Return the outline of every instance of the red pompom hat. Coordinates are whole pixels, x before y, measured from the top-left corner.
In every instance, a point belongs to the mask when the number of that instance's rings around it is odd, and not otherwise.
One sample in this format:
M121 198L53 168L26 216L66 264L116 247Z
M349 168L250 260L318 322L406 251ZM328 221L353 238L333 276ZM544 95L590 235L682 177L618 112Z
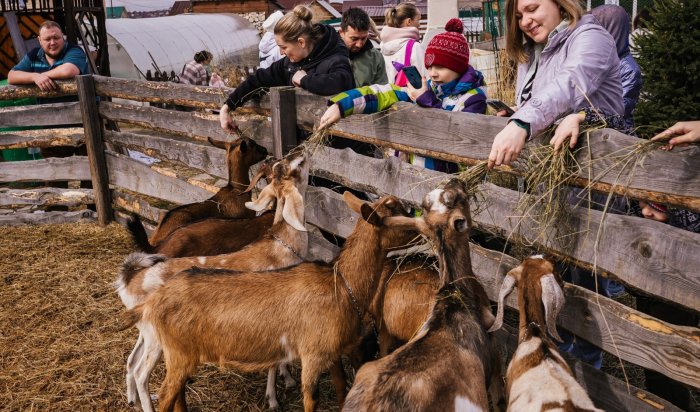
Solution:
M425 54L425 66L427 68L433 65L439 65L450 69L459 74L466 72L469 64L469 47L466 39L463 34L463 23L457 18L451 18L445 26L446 32L437 35L432 38L427 47Z

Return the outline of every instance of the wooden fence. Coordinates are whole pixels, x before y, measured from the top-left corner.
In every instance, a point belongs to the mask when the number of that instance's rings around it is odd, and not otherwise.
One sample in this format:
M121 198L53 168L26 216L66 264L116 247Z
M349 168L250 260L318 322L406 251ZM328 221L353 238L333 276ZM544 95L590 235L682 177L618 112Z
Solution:
M61 93L80 95L80 103L0 109L0 126L44 125L42 130L7 132L0 136L0 148L88 144L88 157L0 163L0 182L92 179L94 191L80 202L95 201L100 222L124 218L123 212L134 212L155 223L171 205L202 200L218 190L227 175L224 151L206 144L206 137L230 141L231 137L220 129L217 116L203 109L219 109L231 90L94 76L82 76L74 83L61 84ZM477 228L517 243L535 244L537 248L589 268L595 263L599 271L620 280L632 288L694 310L700 310L700 279L695 268L700 267L700 236L651 220L578 208L571 211L573 248L553 239L541 241L535 223L517 216L516 204L525 194L486 182L482 184L474 218ZM700 329L671 325L583 288L566 284L567 301L559 320L560 326L624 360L661 373L695 388L700 388ZM428 110L401 103L390 113L342 119L332 130L335 135L466 164L487 159L493 138L507 120L498 117ZM588 149L580 152L579 163L590 165L570 184L580 186L589 184L589 176L599 176L593 188L700 211L700 154L696 148L674 152L655 151L649 154L641 167L625 168L606 160L611 153L623 153L639 140L608 129L592 132ZM404 163L395 158L374 159L346 150L321 147L313 153L311 174L332 180L349 187L381 195L390 193L416 206L425 194L450 176ZM326 107L326 99L295 88L273 88L268 95L239 109L239 124L244 133L279 156L295 144L296 127L311 131ZM578 378L599 407L614 411L679 410L668 402L577 361L570 360ZM324 188L310 187L306 196L306 222L343 238L351 232L357 218L344 204L340 195ZM496 299L503 275L518 263L514 257L471 244L474 268L492 300ZM108 98L191 106L202 110L194 112L174 111L134 104L110 102ZM311 253L327 261L337 253L337 247L314 235ZM27 194L0 191L0 205L38 203ZM47 95L32 88L0 88L0 99ZM125 148L140 150L163 161L149 166L122 154ZM39 197L67 203L65 191L46 191ZM81 122L85 128L51 129L55 124ZM512 331L502 331L498 334L513 348L516 342ZM518 165L499 169L515 175L524 173ZM117 122L123 130L105 130L105 121ZM517 310L514 293L506 304Z

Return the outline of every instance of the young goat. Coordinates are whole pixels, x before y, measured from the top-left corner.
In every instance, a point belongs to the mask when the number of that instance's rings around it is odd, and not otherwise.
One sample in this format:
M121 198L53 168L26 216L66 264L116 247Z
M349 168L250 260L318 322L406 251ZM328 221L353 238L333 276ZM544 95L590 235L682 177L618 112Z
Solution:
M223 187L213 196L205 201L179 206L167 212L149 241L143 226L138 218L133 217L128 226L137 245L142 251L149 253L164 253L158 247L172 232L193 222L207 218L255 218L255 213L244 206L245 202L252 200L250 194L245 190L250 183L248 173L251 166L263 160L267 155L267 150L250 139L242 138L232 142L219 142L209 139L210 144L226 150L229 175L227 186Z
M269 232L257 241L234 253L210 257L197 257L166 259L160 255L146 255L142 253L133 253L126 258L116 283L118 293L126 307L130 309L144 301L147 296L179 272L194 267L219 268L243 271L258 271L284 268L301 263L308 247L308 238L304 223L304 208L303 195L298 188L305 190L308 173L308 163L302 155L291 160L285 159L274 164L269 184L263 189L257 200L246 204L249 208L259 211L267 209L276 199L275 222ZM152 410L148 387L150 374L160 358L161 349L153 334L142 330L135 346L127 361L127 397L130 404L140 399L143 411ZM278 406L274 389L275 368L271 368L267 394L271 409ZM286 386L290 386L295 383L284 367Z
M370 205L345 192L345 202L362 216L346 242L335 264L304 263L287 269L255 273L206 270L190 270L177 275L151 294L144 303L127 313L130 323L137 324L140 330L155 334L163 348L167 374L159 392L160 411L186 410L184 386L187 379L201 362L215 362L245 371L266 369L282 363L301 359L301 377L305 411L315 411L318 393L318 379L323 371L330 368L339 403L344 401L346 383L340 358L357 344L362 332L362 319L378 281L387 251L391 248L402 246L410 240L412 233L382 225L382 218L392 216L407 216L406 211L395 197L385 197Z
M503 319L503 302L517 284L518 288L519 324L519 344L508 367L506 376L509 411L545 411L549 410L598 411L584 390L575 379L569 367L543 329L546 328L550 335L559 340L559 336L556 330L556 319L564 303L564 295L561 287L562 281L554 271L554 264L538 255L526 259L517 267L511 270L505 277L499 293L497 317L490 331L495 331L501 327Z
M493 322L488 297L472 271L470 256L468 231L471 224L467 194L462 181L452 180L442 189L436 189L428 194L423 203L425 217L413 219L395 218L384 219L387 225L414 228L433 239L437 247L441 285L429 318L414 339L385 358L366 364L359 370L344 407L343 411L488 411L487 382L492 382L493 395L500 399L496 394L500 388L498 374L494 372L495 359L486 330Z

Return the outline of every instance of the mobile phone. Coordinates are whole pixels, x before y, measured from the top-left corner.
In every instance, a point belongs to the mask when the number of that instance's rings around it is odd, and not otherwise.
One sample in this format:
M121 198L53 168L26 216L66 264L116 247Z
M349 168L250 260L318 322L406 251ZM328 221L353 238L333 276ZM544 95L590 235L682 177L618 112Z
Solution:
M512 116L514 113L510 106L509 106L505 103L497 99L487 99L485 103L494 109L494 110L499 111L505 110L507 116Z
M406 66L402 68L402 69L408 81L414 88L419 89L421 88L423 83L421 74L415 66Z

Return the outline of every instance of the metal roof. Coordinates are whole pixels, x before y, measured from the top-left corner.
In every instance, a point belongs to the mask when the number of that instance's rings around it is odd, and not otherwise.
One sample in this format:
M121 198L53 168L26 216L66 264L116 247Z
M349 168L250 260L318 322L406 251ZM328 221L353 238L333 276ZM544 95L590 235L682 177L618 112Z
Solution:
M184 64L192 60L196 52L205 49L210 51L214 56L214 62L247 54L257 55L257 49L260 38L256 29L245 18L231 14L183 14L181 15L140 19L111 19L106 21L107 34L116 41L109 45L114 48L115 55L126 53L133 63L144 73L148 70L154 72L149 52L162 71L180 73ZM120 62L125 71L131 62ZM121 77L133 77L133 75L122 75ZM119 74L113 72L113 76L119 77ZM114 51L110 48L110 58Z

